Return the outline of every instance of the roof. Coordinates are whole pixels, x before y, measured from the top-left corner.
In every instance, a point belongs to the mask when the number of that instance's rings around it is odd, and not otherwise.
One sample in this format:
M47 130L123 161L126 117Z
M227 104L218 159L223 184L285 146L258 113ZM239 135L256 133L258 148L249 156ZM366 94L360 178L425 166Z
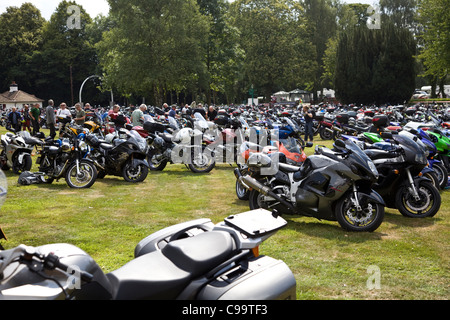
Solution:
M42 102L45 100L40 99L33 95L32 95L20 90L13 92L8 91L1 94L0 95L0 103L21 103L38 102Z

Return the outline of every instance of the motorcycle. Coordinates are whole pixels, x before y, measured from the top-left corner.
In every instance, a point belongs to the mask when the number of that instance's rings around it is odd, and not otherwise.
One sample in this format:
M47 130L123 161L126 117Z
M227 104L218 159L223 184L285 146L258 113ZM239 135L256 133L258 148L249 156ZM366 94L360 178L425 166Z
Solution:
M162 171L166 167L167 163L184 163L193 173L208 173L214 168L215 164L214 159L210 153L204 152L206 147L202 142L203 132L197 129L186 127L181 129L174 118L168 117L169 125L166 125L152 121L148 121L144 123L144 130L150 134L147 140L149 146L149 150L147 156L150 170L155 171ZM169 129L172 133L167 132Z
M80 137L84 132L82 127L74 126L69 126L66 130L65 135L66 137L55 141L47 138L44 143L36 147L38 151L38 157L35 163L39 165L39 171L37 174L42 182L50 184L56 179L57 181L63 177L70 188L89 188L95 183L97 176L97 171L94 163L90 160L82 157L87 151L88 147Z
M414 140L405 135L384 133L384 136L389 136L391 145L390 148L383 150L374 148L365 150L366 154L375 164L380 175L378 182L374 185L374 189L381 195L386 202L386 207L397 209L403 216L420 218L427 217L433 217L439 210L441 203L441 197L437 188L433 185L431 180L422 176L421 172L427 165L426 150L418 145Z
M277 210L281 213L308 216L323 220L337 221L343 229L350 231L369 232L375 231L381 224L384 218L384 202L380 195L373 190L372 185L378 180L378 172L373 163L361 149L353 141L336 140L335 145L340 146L342 151L334 152L328 148L316 146L316 154L308 157L301 167L293 166L272 160L269 155L260 154L252 154L248 161L252 174L242 175L239 169L235 169L235 176L243 186L250 190L249 203L250 209L263 208ZM275 164L279 170L272 170Z
M70 244L52 244L35 247L21 245L12 249L0 252L0 300L38 299L53 300L61 299L72 300L248 300L279 300L296 299L296 280L291 270L283 261L259 254L259 246L288 223L274 212L261 209L230 216L222 222L215 225L208 219L201 219L180 224L161 230L139 242L135 249L134 259L115 271L105 274L97 263L84 251Z
M279 160L290 165L296 166L300 166L303 164L307 157L304 151L304 147L312 147L314 143L309 142L304 145L300 146L295 138L291 137L286 139L281 139L278 141L272 141L270 146L265 146L265 147L245 141L240 147L240 154L242 158L242 161L238 161L238 165L241 174L249 173L247 162L251 154L254 153L262 152L266 154L271 154L278 153L279 157ZM236 183L236 194L239 200L248 200L249 198L250 191L245 188L237 178Z
M1 136L0 155L0 165L2 170L8 170L12 167L13 172L17 174L30 170L32 166L32 160L31 155L35 146L43 142L37 138L31 137L30 132L22 131L17 134L7 133Z
M98 171L98 176L100 179L107 175L123 176L124 181L136 183L144 181L148 175L148 170L149 166L146 159L148 146L146 142L136 131L120 128L118 131L118 136L109 143L105 140L99 139L97 135L90 133L86 135L86 142L92 148L86 157L93 161Z

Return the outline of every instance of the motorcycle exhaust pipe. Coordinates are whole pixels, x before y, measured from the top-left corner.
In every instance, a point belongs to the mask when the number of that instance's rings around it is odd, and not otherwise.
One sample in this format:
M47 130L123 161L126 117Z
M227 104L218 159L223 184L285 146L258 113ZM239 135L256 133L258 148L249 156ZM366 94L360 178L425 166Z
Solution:
M240 169L235 169L234 173L238 180L242 185L248 189L250 188L254 189L262 194L266 196L271 197L285 206L289 209L293 211L295 211L295 209L292 204L287 201L283 199L278 195L273 192L272 191L269 187L265 186L259 182L255 179L247 175L243 176L242 175L239 170Z

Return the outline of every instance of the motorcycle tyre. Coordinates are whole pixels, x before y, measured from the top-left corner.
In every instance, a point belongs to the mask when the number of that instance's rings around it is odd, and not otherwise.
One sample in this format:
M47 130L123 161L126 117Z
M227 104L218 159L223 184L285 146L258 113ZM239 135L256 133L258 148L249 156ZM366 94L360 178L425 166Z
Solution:
M138 166L140 169L141 173L138 177L137 179L134 179L129 176L129 174L128 170L130 167L130 162L127 162L124 166L122 170L122 175L125 180L125 181L133 183L138 183L143 181L147 178L148 174L148 167L143 164L139 164Z
M249 200L249 197L250 191L248 190L244 187L242 185L237 179L236 181L236 194L239 200Z
M13 163L13 167L12 169L15 174L19 174L26 171L30 171L32 166L32 160L31 155L27 154L25 154L23 158L23 162L21 166L17 163L17 158Z
M439 191L441 189L440 182L438 177L436 173L434 172L428 172L424 174L423 173L423 177L428 179L431 180L432 185L436 187Z
M216 164L215 159L211 159L210 157L210 164L207 166L199 167L193 164L192 163L188 164L188 168L194 173L209 173L214 168ZM193 158L195 156L192 156L192 160Z
M440 189L445 189L448 183L448 178L449 174L447 169L446 169L445 165L439 163L435 163L434 165L433 163L433 169L438 177L440 185Z
M349 197L343 197L337 204L335 210L335 217L339 224L344 230L352 232L372 232L376 230L380 226L384 219L385 213L385 207L379 203L371 202L370 203L375 209L375 218L367 225L360 227L350 223L345 217L344 210L344 206L347 200L351 201Z
M71 181L71 171L75 168L76 171L76 161L71 164L70 164L65 173L65 178L66 182L70 188L81 189L86 189L91 187L95 182L97 178L97 170L94 164L84 161L79 161L80 165L87 165L91 168L93 173L90 181L82 187L74 185Z
M404 203L405 195L407 196L409 193L408 188L405 186L401 187L399 191L397 192L395 197L395 201L397 205L397 208L402 215L406 217L415 218L421 218L432 217L436 215L440 208L441 204L441 196L437 188L431 183L427 181L420 181L418 191L420 191L420 188L425 188L431 195L433 203L430 209L429 209L424 213L419 214L415 213L408 209Z
M159 164L155 166L152 162L150 157L147 157L147 161L149 165L149 167L151 171L163 171L167 165L168 161L166 160L162 160Z
M319 132L320 138L323 140L332 140L333 138L333 133L330 132L325 129L327 128L322 127Z

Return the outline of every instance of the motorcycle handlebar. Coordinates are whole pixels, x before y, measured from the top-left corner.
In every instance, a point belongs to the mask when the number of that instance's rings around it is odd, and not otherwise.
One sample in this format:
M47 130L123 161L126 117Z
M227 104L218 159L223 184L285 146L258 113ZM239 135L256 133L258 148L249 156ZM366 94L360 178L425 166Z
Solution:
M61 263L59 257L51 253L45 257L44 260L44 265L48 270L58 269L62 270L66 272L69 270L69 266L65 265L66 264ZM83 271L79 271L81 280L90 283L93 279L93 275L87 272Z

